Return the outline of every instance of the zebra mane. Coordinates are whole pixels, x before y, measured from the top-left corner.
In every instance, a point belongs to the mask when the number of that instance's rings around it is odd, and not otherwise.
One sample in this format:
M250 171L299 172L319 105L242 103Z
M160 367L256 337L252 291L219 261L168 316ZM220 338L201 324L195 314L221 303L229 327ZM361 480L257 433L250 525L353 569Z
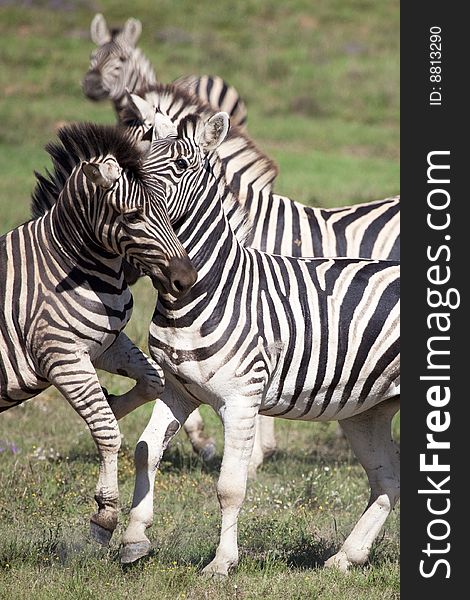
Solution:
M229 225L239 242L243 246L249 246L253 235L253 225L250 220L247 210L242 206L235 195L231 191L227 184L226 186L222 203L223 209L229 223Z
M118 35L122 33L123 31L123 27L114 27L110 29L111 40L114 41Z
M177 138L182 138L186 136L194 136L197 128L198 123L202 121L201 117L197 114L188 114L182 119L178 122L177 127Z
M244 131L235 125L231 126L225 141L218 147L217 153L221 160L227 176L227 183L243 205L246 200L240 187L240 177L244 175L257 181L257 187L261 189L268 187L270 192L279 171L276 163L265 155L255 144ZM215 114L216 110L193 94L174 84L166 84L158 83L135 92L152 105L160 112L170 117L172 121L178 122L187 115L194 114L206 119ZM128 106L122 112L120 116L122 124L126 126L135 125L136 118L132 108ZM236 168L242 175L231 173ZM229 162L233 163L231 167Z
M129 134L116 126L102 125L91 123L76 123L65 126L58 131L59 142L49 142L45 148L52 160L53 168L52 173L46 168L46 176L34 171L37 181L36 186L32 194L31 209L32 217L37 218L45 214L56 202L67 181L75 167L83 161L110 154L114 156L122 168L128 170L138 179L142 179L143 173L141 166L142 153Z

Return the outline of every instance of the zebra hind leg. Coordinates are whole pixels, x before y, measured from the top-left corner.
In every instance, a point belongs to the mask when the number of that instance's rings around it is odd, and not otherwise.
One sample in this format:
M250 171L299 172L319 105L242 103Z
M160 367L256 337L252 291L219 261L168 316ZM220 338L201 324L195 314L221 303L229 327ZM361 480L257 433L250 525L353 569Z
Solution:
M95 493L98 510L91 518L91 536L102 545L107 545L117 525L119 500L117 469L117 460L121 442L120 432L116 419L107 402L101 387L95 370L88 355L75 356L69 367L63 364L63 356L60 357L62 364L60 372L51 374L49 378L86 423L89 429L98 450L100 463L98 480Z
M259 418L261 430L261 443L263 454L264 459L271 457L275 453L277 449L277 442L275 434L275 419L272 417L260 415Z
M204 422L200 413L199 409L195 409L189 416L184 425L184 429L191 443L194 452L198 454L205 463L209 463L214 458L216 450L215 442L213 438L206 435L204 431Z
M253 448L248 468L248 478L252 480L256 479L257 473L257 469L262 465L264 458L263 448L262 441L262 430L261 415L257 415L255 419L255 432L254 439Z
M123 395L110 395L105 392L109 404L117 420L119 420L140 406L159 397L164 390L164 375L162 369L149 357L136 346L125 334L121 332L114 343L94 362L95 367L116 374L134 379L137 385Z
M250 479L256 479L257 469L261 466L265 459L270 458L275 452L277 448L277 441L275 435L274 418L257 414L256 421L256 431L254 445L252 455L250 461L248 475Z
M370 499L367 508L338 552L326 561L325 566L338 568L346 572L351 565L363 565L368 559L371 547L399 497L400 486L399 473L399 448L391 437L391 420L399 408L399 397L381 403L365 412L341 421L343 430L350 443L355 454L367 473L371 491Z

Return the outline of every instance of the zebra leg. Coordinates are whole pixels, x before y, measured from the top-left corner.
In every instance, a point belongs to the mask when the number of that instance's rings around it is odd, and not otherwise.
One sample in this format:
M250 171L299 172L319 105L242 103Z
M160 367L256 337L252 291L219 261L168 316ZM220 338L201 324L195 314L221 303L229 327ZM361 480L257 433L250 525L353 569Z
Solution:
M277 447L277 443L275 435L274 422L274 418L261 415L257 415L256 420L256 432L251 460L250 461L248 475L250 479L255 479L258 467L265 461L263 460L273 455Z
M243 406L239 404L238 406L226 406L221 416L224 424L224 451L220 474L217 486L217 493L222 515L221 531L219 544L217 548L215 558L203 569L203 573L210 575L224 576L228 575L229 570L238 564L238 554L237 527L238 515L245 498L249 462L251 457L255 434L255 420L257 408Z
M261 442L264 459L271 457L275 452L277 448L277 442L275 434L275 419L272 417L260 415L259 420L260 424Z
M137 385L123 395L108 395L108 402L117 420L119 420L140 406L159 397L164 390L164 373L157 363L138 348L125 334L121 332L114 343L94 362L95 367L105 370L105 371L134 379Z
M189 416L184 425L184 429L192 445L192 447L195 453L199 454L203 461L207 463L214 457L216 448L214 439L205 435L204 430L204 422L200 413L199 409L195 409Z
M121 563L132 563L146 555L150 552L151 544L145 533L146 529L152 525L153 519L153 500L155 476L164 451L190 413L196 407L187 403L168 382L161 399L156 402L149 422L141 436L137 444L134 457L136 473L134 492L129 523L123 535L121 554Z
M248 479L255 479L257 475L257 470L259 466L263 463L264 458L262 442L262 430L261 415L257 415L255 419L255 432L252 452L248 468Z
M325 563L325 567L336 567L345 572L352 565L363 565L368 559L371 547L398 498L400 489L399 476L399 448L391 437L391 420L399 408L399 399L397 398L379 404L363 413L342 421L342 428L351 445L356 456L366 471L370 483L371 493L368 506L337 554L329 558Z
M50 373L49 378L86 423L97 447L100 461L98 482L96 487L95 496L99 511L91 517L91 534L100 543L104 545L108 544L117 525L119 497L117 471L117 460L121 442L121 438L117 421L107 402L99 382L96 372L88 355L84 354L74 360L75 373L72 369L66 369L63 364L63 355L60 363L60 372Z

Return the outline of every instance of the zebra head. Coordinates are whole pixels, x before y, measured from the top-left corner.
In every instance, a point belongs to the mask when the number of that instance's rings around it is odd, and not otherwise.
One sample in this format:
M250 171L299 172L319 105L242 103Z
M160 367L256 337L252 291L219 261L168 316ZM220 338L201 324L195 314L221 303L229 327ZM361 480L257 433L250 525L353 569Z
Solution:
M132 79L136 77L136 61L147 62L136 47L137 42L141 32L142 26L140 20L129 18L121 29L110 30L102 14L98 14L93 18L90 29L92 41L98 46L91 54L89 69L82 82L83 91L88 98L97 101L108 99L116 101L121 99L124 95L126 87L130 85ZM150 66L149 77L154 78L153 70Z
M118 127L91 123L75 123L58 130L58 141L49 143L46 148L52 160L53 170L45 175L36 172L37 184L32 196L31 210L33 218L41 218L50 212L65 243L73 252L74 257L83 258L83 248L88 247L86 239L99 257L107 255L110 260L120 256L141 274L149 274L156 288L175 297L182 296L196 280L197 275L171 226L166 206L165 184L147 175L147 154L138 148L129 134Z
M166 208L165 183L145 177L145 161L143 161L139 181L135 174L123 168L112 155L97 160L83 161L82 170L87 180L94 185L95 193L88 213L91 226L95 237L107 251L121 256L133 267L150 277L154 286L158 291L177 298L182 297L190 289L197 279L197 273L191 264L186 252L173 231Z
M229 129L229 118L227 113L221 112L215 114L208 119L192 114L185 117L176 126L170 118L157 112L154 123L153 132L153 139L146 163L149 176L159 182L163 182L166 189L167 207L170 220L174 224L190 210L196 190L202 191L206 180L212 171L208 159L210 155L224 140Z

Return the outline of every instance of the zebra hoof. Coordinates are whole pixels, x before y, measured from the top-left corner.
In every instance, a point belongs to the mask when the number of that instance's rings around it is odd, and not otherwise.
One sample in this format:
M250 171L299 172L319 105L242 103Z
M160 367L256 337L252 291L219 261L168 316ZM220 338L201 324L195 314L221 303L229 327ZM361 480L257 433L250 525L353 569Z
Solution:
M215 559L202 569L201 573L204 577L216 579L221 580L227 578L229 573L229 565L224 562L220 563Z
M120 555L120 559L122 564L129 564L135 562L140 559L146 556L150 553L151 546L150 542L146 540L141 542L132 543L128 543L122 546Z
M108 546L112 536L114 532L105 528L93 521L90 521L90 529L91 537L102 546Z
M215 444L214 442L210 442L200 451L199 455L202 461L206 464L210 463L214 458L216 453L216 449Z
M351 564L345 552L340 550L338 553L330 557L324 564L325 568L330 569L337 569L343 573L347 573Z

